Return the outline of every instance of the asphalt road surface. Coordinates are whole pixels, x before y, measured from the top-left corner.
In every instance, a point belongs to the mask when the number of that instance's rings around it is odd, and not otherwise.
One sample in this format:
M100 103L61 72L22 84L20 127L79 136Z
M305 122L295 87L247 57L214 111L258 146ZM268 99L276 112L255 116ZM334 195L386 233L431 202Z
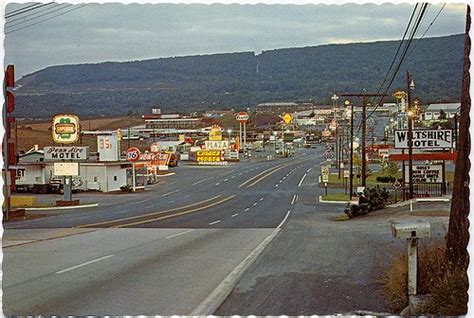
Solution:
M55 238L3 248L3 310L6 315L188 315L207 302L210 295L222 293L223 283L238 274L291 217L296 204L302 204L303 188L305 201L312 201L319 190L314 189L324 153L323 145L316 149L299 149L294 157L274 160L242 162L225 167L178 166L175 170L176 174L165 178L145 191L131 194L102 197L98 207L50 213L48 217L4 224L4 237L39 237L48 231L65 232Z

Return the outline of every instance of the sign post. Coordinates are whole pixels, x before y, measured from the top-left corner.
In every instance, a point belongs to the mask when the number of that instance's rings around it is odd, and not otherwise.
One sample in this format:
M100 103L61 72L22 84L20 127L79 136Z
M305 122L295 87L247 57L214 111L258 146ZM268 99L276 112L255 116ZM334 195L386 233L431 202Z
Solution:
M239 151L240 150L244 149L246 144L246 123L248 122L249 118L249 117L248 113L244 112L240 112L236 115L236 119L239 123L239 137L243 142L243 148L241 143ZM243 126L243 137L242 134L242 124Z
M140 158L140 153L139 149L135 147L132 147L127 150L127 160L131 162L132 162L132 191L135 192L136 190L136 179L135 162L139 160Z

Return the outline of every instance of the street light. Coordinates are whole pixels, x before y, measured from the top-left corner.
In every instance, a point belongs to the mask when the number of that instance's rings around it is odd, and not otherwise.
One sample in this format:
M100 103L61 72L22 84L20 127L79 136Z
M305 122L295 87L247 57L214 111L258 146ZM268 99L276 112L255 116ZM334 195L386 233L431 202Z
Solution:
M353 108L353 104L350 100L346 100L345 99L344 104L346 107L351 106L350 115L351 115L350 120L351 129L350 146L350 174L349 172L350 180L350 189L349 193L350 199L352 199L353 189L353 152L354 148L353 144L354 130L354 118L353 114L354 114Z

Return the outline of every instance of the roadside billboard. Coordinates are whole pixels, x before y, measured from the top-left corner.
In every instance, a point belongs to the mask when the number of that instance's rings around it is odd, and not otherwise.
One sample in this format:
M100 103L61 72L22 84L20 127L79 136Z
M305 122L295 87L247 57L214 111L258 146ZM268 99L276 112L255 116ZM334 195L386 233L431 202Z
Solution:
M53 117L52 130L52 137L54 142L63 144L74 143L78 141L80 134L79 118L77 116L69 114L61 114Z
M442 165L413 165L412 174L412 179L413 183L442 183ZM407 168L405 171L405 182L408 183L409 181L409 172Z
M117 133L113 133L110 135L97 135L97 147L99 155L99 161L117 161L120 159L119 148L120 142L119 144L119 139Z
M442 129L438 130L413 130L413 148L422 149L430 148L433 149L448 148L452 148L453 140L453 135L452 130L446 129ZM408 130L395 130L395 148L408 148Z
M211 150L221 150L228 149L229 147L229 141L227 140L222 140L220 141L205 141L205 148Z
M80 160L87 160L89 156L89 147L77 147L73 146L69 147L60 146L62 147L52 146L44 147L44 160L47 161L69 160L73 161Z

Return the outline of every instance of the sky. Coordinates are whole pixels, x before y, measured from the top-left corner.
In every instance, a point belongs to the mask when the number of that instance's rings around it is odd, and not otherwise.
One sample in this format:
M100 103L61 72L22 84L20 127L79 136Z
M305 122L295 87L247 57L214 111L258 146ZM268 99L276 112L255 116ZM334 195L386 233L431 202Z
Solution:
M323 4L315 2L310 4L205 4L201 3L187 4L162 3L158 4L86 3L75 2L49 5L42 8L8 18L2 24L6 33L4 39L4 65L14 64L17 78L52 65L140 60L164 57L250 51L258 54L262 51L280 48L312 46L336 43L369 42L383 40L401 40L415 4ZM465 4L447 3L424 37L431 37L462 33L465 29ZM443 4L431 4L417 34L421 36L439 12ZM2 16L32 3L9 3L3 9Z

